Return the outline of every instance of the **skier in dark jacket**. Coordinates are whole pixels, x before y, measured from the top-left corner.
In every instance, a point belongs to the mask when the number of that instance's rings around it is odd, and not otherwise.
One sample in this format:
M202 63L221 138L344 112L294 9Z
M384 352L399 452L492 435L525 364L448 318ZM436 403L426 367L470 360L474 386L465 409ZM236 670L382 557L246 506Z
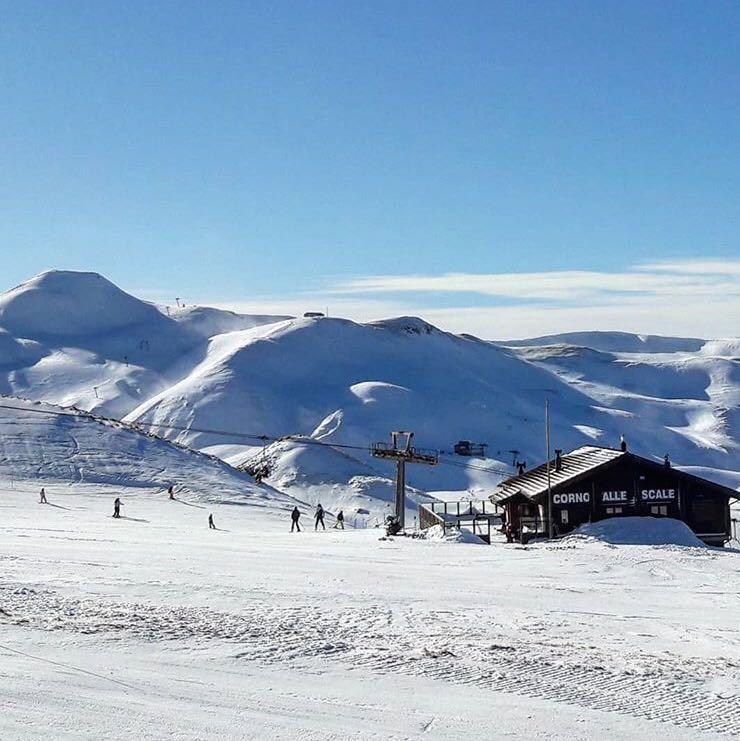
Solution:
M212 513L209 513L208 519L208 523L209 529L217 529L215 525Z
M325 530L324 515L324 511L322 506L319 502L316 507L315 516L315 530L317 530L319 523L321 524L323 529Z
M300 514L301 514L299 510L296 505L293 510L291 514L292 525L291 526L291 532L297 529L298 532L302 532L301 531L299 523Z
M173 500L175 499L174 492L174 487L175 486L171 485L168 488L169 499Z
M117 497L114 501L114 510L113 517L116 518L120 518L120 508L122 504L121 499Z
M45 488L42 487L40 493L40 503L48 503L46 497Z
M507 523L505 526L505 531L506 539L507 543L514 543L514 530L511 523Z
M344 531L344 517L343 512L344 511L340 510L337 515L336 518L336 522L334 527L335 529L340 528Z

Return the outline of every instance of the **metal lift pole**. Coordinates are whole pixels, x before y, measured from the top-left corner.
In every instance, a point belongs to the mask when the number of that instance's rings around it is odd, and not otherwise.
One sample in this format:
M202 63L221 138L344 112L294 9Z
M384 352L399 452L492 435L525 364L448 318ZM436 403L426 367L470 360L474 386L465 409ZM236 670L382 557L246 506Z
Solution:
M416 449L412 446L414 432L394 431L391 434L391 444L383 443L375 443L372 447L371 452L374 457L387 459L395 461L396 466L395 518L401 531L405 528L405 487L406 483L405 470L406 463L419 463L429 465L436 465L438 461L438 455L436 451L424 451ZM402 436L406 439L401 441Z
M400 457L397 461L396 484L395 509L395 514L398 519L399 525L402 530L405 528L405 467L406 461Z

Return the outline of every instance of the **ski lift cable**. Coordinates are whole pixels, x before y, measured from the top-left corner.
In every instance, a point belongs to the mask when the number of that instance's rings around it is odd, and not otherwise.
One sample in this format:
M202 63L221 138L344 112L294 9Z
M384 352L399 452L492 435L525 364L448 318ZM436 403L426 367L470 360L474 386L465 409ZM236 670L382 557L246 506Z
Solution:
M466 463L461 461L445 460L439 459L438 464L447 465L488 473L510 475L511 471L499 467L493 466L478 465L471 463Z
M134 430L144 428L218 435L242 438L264 442L278 442L284 440L293 440L308 444L326 445L330 447L363 450L367 450L369 446L326 443L316 440L305 438L301 435L272 436L264 434L248 433L206 428L188 427L158 423L150 423L138 421L134 422L125 422L118 419L105 417L83 410L68 412L53 410L23 408L0 404L0 409L7 409L22 412L30 412L49 416L70 417L78 419L85 418L118 424Z
M301 444L348 450L367 451L371 449L371 445L355 445L325 442L300 435L271 436L266 434L248 433L207 428L187 427L167 424L140 422L124 422L118 419L105 417L83 410L70 412L55 410L25 408L8 405L0 404L0 409L34 413L48 416L67 417L78 419L89 419L121 425L126 428L136 430L142 428L181 432L208 434L259 441L263 445L268 442L294 441ZM449 465L487 473L506 474L511 472L504 469L453 460L444 460L443 456L451 455L441 451L436 451L438 455L438 464Z

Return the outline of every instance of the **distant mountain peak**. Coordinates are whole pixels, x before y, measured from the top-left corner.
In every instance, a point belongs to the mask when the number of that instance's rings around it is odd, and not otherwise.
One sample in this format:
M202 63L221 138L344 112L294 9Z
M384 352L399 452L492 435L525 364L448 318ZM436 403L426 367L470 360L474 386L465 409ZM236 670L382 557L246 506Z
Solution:
M442 333L442 331L428 322L418 317L408 316L402 316L394 318L372 322L373 326L382 327L391 331L400 332L419 335L428 334Z
M74 336L107 332L137 323L151 321L160 315L155 307L123 291L99 273L62 270L50 270L39 274L10 290L0 295L0 326L10 331L17 337Z
M588 348L604 352L663 353L686 352L698 352L707 340L696 338L670 337L665 336L644 334L637 334L615 331L580 331L541 336L529 339L504 341L496 343L513 347L555 345L568 345Z

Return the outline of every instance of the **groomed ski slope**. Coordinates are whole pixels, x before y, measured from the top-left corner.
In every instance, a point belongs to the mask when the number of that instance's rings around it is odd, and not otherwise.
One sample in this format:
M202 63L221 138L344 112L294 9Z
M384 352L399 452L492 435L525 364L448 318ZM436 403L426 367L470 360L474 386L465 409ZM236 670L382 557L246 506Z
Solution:
M80 484L104 484L115 487L119 494L142 490L156 497L173 485L179 494L186 493L189 499L204 502L225 502L263 507L275 511L277 517L296 504L295 500L265 485L257 485L251 477L234 469L218 459L135 430L115 420L103 420L91 414L18 398L0 396L0 479L42 487L68 487L71 492Z
M38 505L36 487L1 484L0 563L0 673L3 679L0 738L119 738L485 739L506 737L560 739L715 739L740 734L740 645L737 622L740 564L738 552L679 546L612 545L592 537L524 547L380 538L377 530L288 533L288 523L265 511L210 502L206 510L142 493L125 498L127 520L112 520L109 505L116 488L87 485L48 489L50 505ZM207 530L206 513L213 512L219 531Z

